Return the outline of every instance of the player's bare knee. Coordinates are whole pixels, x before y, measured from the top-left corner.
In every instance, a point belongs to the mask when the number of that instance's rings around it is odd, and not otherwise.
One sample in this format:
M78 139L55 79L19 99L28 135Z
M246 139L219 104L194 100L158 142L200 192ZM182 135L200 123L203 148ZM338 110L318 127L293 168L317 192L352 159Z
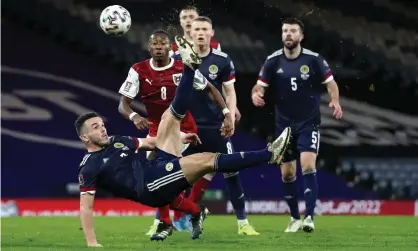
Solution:
M201 158L201 164L205 170L208 170L208 173L206 173L206 174L214 172L214 168L217 154L213 153L201 153L199 157Z
M194 154L181 158L179 161L184 175L190 184L192 184L205 175L213 173L215 164L216 154L214 153L197 153L199 154Z
M304 152L302 153L301 154L301 164L302 172L305 173L309 173L316 172L316 153L308 152Z
M287 162L282 164L281 167L281 171L283 179L284 180L291 179L295 177L296 175L296 165L295 161L291 161L293 162Z
M303 166L302 167L302 173L305 174L312 173L316 173L316 171L315 164L311 164Z
M316 168L315 163L316 162L311 161L313 162L306 162L303 164L301 163L302 172L309 172L310 170L314 170Z

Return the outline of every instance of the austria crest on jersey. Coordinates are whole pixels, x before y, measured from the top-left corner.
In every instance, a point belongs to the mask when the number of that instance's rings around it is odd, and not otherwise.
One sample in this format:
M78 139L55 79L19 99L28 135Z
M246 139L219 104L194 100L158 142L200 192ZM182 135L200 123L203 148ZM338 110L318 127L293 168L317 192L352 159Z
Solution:
M178 86L182 77L182 73L176 73L178 74L173 74L172 76L174 84Z

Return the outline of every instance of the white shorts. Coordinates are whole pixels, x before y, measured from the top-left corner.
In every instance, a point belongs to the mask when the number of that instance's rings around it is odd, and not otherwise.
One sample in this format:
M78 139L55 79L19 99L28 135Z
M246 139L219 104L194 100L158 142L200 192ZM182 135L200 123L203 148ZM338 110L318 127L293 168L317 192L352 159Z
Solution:
M190 143L185 144L181 143L182 145L182 149L181 151L182 153L189 147ZM147 151L146 154L146 158L148 159L153 151ZM182 132L181 132L180 132L182 136L186 134ZM152 136L147 135L147 138L149 138Z

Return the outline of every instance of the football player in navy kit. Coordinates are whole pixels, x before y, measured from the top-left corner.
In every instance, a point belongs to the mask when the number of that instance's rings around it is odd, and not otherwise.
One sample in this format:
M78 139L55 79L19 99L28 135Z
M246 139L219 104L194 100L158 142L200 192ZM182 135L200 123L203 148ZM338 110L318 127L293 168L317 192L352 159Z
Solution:
M302 22L295 18L287 18L282 25L282 40L285 47L268 56L260 72L258 80L252 91L252 100L254 105L260 107L265 105L263 98L266 89L273 86L276 116L276 134L288 126L292 128L292 140L287 153L284 158L281 168L286 200L289 206L291 214L291 220L285 232L295 232L302 228L306 233L314 230L314 223L313 219L318 190L316 174L316 158L318 153L320 138L319 126L321 121L320 112L320 93L323 85L327 88L331 100L328 106L334 109L334 115L336 119L342 119L342 110L339 103L339 90L329 66L325 59L317 53L301 47L300 43L303 38L304 27ZM304 183L304 196L306 204L306 212L303 222L301 221L298 206L298 200L296 182L296 160L299 154Z
M210 47L210 41L214 34L212 26L212 21L207 17L198 17L193 20L190 33L193 40L193 48L202 59L199 70L221 93L224 89L225 100L231 113L232 118L235 118L236 96L234 85L235 81L235 71L233 63L230 57L225 53ZM198 130L198 134L204 144L190 147L185 151L185 155L201 152L219 152L227 154L234 152L233 146L229 137L224 137L219 133L219 129L222 125L223 116L223 112L205 93L199 92L193 92L190 102L194 105L189 108L196 122ZM230 200L234 208L238 223L238 234L245 235L259 235L249 223L246 214L244 192L240 181L238 172L226 173L224 175L228 187ZM215 173L205 176L194 185L189 197L192 201L199 202ZM179 57L178 54L173 57Z
M95 113L89 113L82 115L76 120L75 125L78 134L85 146L87 152L80 164L79 170L80 198L80 217L82 226L88 246L95 247L101 246L97 241L93 226L93 209L95 190L99 188L118 196L153 207L159 207L169 204L171 208L184 211L191 214L192 229L191 238L196 240L203 233L203 222L206 217L206 210L204 206L199 207L179 194L206 174L214 172L234 172L266 162L279 164L290 140L291 128L286 128L280 136L265 149L258 151L234 153L230 154L214 153L200 153L182 157L182 143L201 143L196 134L187 134L183 137L180 131L180 125L190 105L190 95L194 92L193 88L203 90L207 84L207 80L196 70L201 61L186 40L180 37L176 37L184 66L183 75L176 91L176 95L169 108L162 116L156 138L150 138L142 139L119 136L109 137L102 118ZM138 154L137 150L155 150L155 159L149 161ZM223 135L230 135L233 125L225 122L221 129ZM166 231L162 231L166 236L170 235L169 227ZM232 115L227 111L226 117Z

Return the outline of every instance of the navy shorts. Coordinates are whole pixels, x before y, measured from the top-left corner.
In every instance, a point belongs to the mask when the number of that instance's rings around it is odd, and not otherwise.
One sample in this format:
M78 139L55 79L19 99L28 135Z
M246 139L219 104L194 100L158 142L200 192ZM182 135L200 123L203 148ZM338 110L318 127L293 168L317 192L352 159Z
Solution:
M283 158L283 163L290 162L296 160L299 156L301 152L312 152L318 154L320 142L320 137L319 126L307 125L302 125L300 126L296 125L291 126L292 130L292 136L290 144ZM276 126L276 138L280 135L286 126Z
M161 207L170 204L183 191L190 187L189 183L184 176L184 175L179 163L179 158L173 155L156 148L155 155L155 159L148 162L147 166L144 170L144 187L140 197L141 203L152 207Z
M194 146L190 145L183 153L184 156L190 155L192 154L206 152L217 153L230 154L234 153L234 149L230 138L226 138L222 136L219 129L205 128L198 128L198 135L202 143L202 144ZM238 174L238 172L231 173L224 173L224 177L232 176Z
M198 128L198 135L201 140L202 144L194 146L190 145L183 153L184 156L189 155L196 153L209 152L215 153L219 152L220 153L229 154L234 153L232 142L229 138L224 138L221 134L220 129L206 129Z

